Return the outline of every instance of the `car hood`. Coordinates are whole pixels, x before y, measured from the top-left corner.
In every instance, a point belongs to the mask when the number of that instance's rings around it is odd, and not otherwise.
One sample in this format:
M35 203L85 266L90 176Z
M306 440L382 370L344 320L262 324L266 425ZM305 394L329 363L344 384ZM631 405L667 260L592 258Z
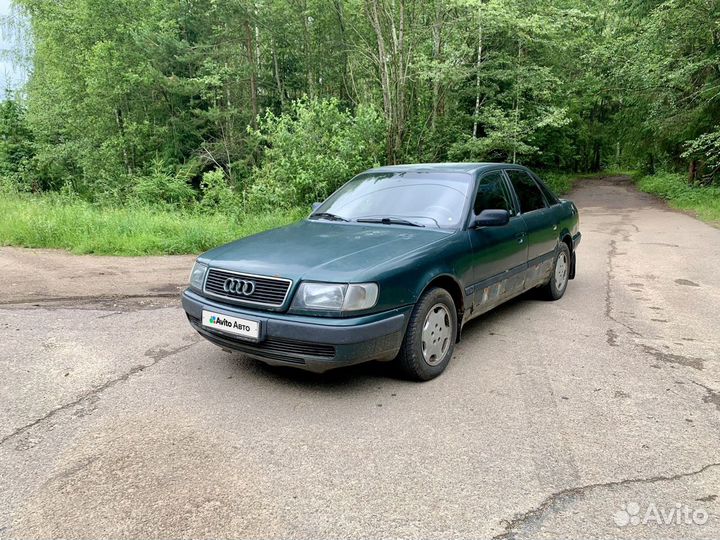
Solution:
M368 269L448 237L452 231L391 225L367 225L305 220L296 224L247 237L214 249L202 255L200 260L218 268L252 274L282 277L294 280L305 279L336 282L354 281L356 276L365 275Z

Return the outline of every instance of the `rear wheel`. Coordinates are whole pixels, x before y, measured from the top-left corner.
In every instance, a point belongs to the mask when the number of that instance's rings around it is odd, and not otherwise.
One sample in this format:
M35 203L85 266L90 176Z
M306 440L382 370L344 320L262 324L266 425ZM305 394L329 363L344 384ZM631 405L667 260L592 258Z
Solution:
M432 288L422 294L411 315L405 337L399 354L396 361L400 368L407 377L414 380L423 381L429 380L439 375L444 371L452 356L457 335L457 312L452 296L443 288Z
M568 247L563 241L559 246L558 253L555 260L551 274L550 280L544 288L544 294L550 300L558 300L563 296L567 288L571 266L571 255Z

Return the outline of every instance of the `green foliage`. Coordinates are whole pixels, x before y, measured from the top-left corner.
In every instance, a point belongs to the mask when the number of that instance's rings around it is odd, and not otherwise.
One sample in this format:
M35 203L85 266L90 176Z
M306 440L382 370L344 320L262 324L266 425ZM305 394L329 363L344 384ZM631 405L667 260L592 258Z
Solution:
M569 192L572 188L576 180L579 180L579 175L570 173L547 172L541 175L542 180L550 187L555 194L561 196Z
M139 177L134 187L134 194L138 201L147 205L164 205L181 208L190 206L195 199L195 192L189 182L187 169L181 169L173 174L161 160L155 159L149 174Z
M672 207L680 210L693 212L703 220L720 224L720 187L694 186L688 184L685 175L663 172L655 175L642 177L637 180L637 185L641 190L667 200Z
M356 174L379 163L382 152L384 123L378 112L368 107L360 107L355 114L342 109L336 99L320 101L301 100L294 102L290 112L277 116L269 111L261 120L256 135L265 146L262 165L254 171L250 199L251 205L257 208L290 207L322 200Z
M440 0L414 4L389 0L360 0L244 3L207 0L168 2L161 0L69 0L62 2L17 0L30 16L34 48L34 71L28 87L28 123L34 139L33 183L43 189L56 190L69 183L75 192L90 200L123 204L131 198L183 205L190 199L175 172L197 162L189 179L197 192L205 173L222 169L227 186L239 200L262 206L295 204L323 196L364 166L390 160L509 160L556 169L599 168L601 154L614 151L599 132L596 100L604 74L598 73L596 52L607 39L599 29L608 17L602 6L589 0L562 2L547 0ZM205 196L202 206L208 210L212 200L227 200L227 193L221 197Z
M244 206L241 197L232 189L224 172L220 168L203 174L202 181L200 185L202 193L202 199L200 203L200 209L208 213L217 212L229 214L236 213Z
M8 195L13 195L17 194L17 182L13 180L6 176L0 176L0 198L4 197Z
M11 181L16 187L29 189L33 187L29 181L29 172L31 168L34 154L32 141L33 137L26 120L26 109L16 101L6 100L0 104L0 176L5 177L7 184Z
M686 141L698 141L702 146L703 134L711 133L720 122L720 102L717 97L720 86L720 30L717 23L720 18L720 3L701 0L662 0L658 1L616 0L617 12L608 49L613 49L607 80L615 87L622 89L621 102L623 106L616 118L615 129L629 156L650 171L663 166L673 169L684 169L687 164L681 155Z
M139 206L123 208L101 208L75 198L70 198L57 194L35 195L18 194L6 195L0 198L0 245L20 245L28 247L67 249L78 254L141 255L197 253L238 238L287 224L307 213L305 209L240 216L219 214L207 215L186 211L171 211Z
M706 183L715 183L720 185L720 126L717 126L714 132L704 134L686 144L686 150L682 155L682 157L695 160L700 162L700 172L699 177Z

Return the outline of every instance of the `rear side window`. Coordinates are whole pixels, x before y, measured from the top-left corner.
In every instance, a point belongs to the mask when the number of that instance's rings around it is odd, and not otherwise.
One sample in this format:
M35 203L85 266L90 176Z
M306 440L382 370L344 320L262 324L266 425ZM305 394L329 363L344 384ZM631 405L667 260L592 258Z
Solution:
M487 174L480 179L474 205L474 211L476 215L487 209L503 209L509 211L511 215L514 214L510 196L506 188L504 179L500 171L495 171Z
M557 197L535 174L534 177L537 184L544 195L547 202L550 205L558 204L559 202Z
M545 199L536 182L526 173L520 170L506 170L511 182L520 202L521 212L525 213L546 207Z

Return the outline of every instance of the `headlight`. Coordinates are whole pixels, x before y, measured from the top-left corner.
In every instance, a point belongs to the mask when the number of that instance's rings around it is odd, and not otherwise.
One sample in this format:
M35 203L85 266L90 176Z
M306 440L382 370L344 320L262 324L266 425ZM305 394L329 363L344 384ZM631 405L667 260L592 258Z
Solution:
M195 262L190 275L190 287L199 291L201 291L203 286L206 272L208 267L204 263Z
M378 293L378 285L373 283L361 284L337 284L310 282L302 282L293 301L292 308L300 310L345 311L354 311L366 309L373 307L377 301Z

